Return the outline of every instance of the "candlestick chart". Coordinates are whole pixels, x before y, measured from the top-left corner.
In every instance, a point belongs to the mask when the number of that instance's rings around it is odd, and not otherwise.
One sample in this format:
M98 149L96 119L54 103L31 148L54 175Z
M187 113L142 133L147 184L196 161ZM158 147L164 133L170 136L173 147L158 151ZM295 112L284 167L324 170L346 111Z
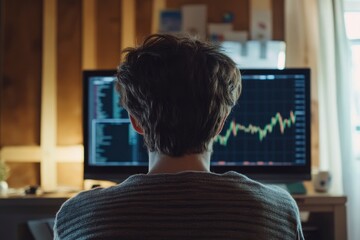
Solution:
M215 141L222 145L226 146L229 139L232 134L235 138L239 131L246 133L257 135L261 142L268 134L273 132L277 125L279 130L281 134L284 134L285 130L295 124L296 120L296 116L294 115L293 111L290 111L290 116L288 119L284 119L278 111L273 118L272 117L269 123L262 128L258 126L252 124L248 124L247 126L237 123L233 119L230 123L229 126L224 135L220 135L216 136Z
M308 140L307 115L309 114L307 108L307 101L305 89L305 79L298 76L292 75L282 76L278 75L264 76L251 76L243 75L243 89L242 94L237 104L230 113L219 135L214 138L212 164L215 165L272 165L276 166L285 165L300 165L306 163L306 146Z

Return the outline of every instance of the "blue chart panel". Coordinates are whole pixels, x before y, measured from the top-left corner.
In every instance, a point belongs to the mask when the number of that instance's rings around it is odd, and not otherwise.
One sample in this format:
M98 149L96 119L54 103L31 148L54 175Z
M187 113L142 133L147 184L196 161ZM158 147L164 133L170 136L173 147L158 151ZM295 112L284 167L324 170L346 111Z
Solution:
M238 103L229 116L223 130L215 140L214 144L213 165L264 165L273 166L296 165L304 165L306 162L306 91L305 84L306 79L304 75L295 74L251 75L247 75L246 72L242 76L243 91Z

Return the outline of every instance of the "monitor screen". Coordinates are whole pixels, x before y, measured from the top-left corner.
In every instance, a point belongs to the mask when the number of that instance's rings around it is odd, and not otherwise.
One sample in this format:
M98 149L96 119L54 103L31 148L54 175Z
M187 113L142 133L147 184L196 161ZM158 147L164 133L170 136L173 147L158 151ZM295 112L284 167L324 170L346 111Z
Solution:
M281 70L269 69L243 69L241 72L243 89L239 101L230 114L221 133L214 140L211 162L211 171L219 173L230 171L237 171L257 180L267 182L289 182L310 179L310 69L285 69ZM96 179L120 181L132 174L139 173L146 173L148 169L148 155L142 136L137 134L132 128L127 112L119 104L119 96L115 89L115 70L113 71L85 71L83 75L84 83L84 179Z

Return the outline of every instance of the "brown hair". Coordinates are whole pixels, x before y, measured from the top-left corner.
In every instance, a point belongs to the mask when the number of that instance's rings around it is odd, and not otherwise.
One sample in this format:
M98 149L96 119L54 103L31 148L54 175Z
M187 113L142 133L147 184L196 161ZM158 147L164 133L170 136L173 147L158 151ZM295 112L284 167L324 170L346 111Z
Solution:
M121 96L120 101L124 108L136 119L143 130L145 143L150 151L155 151L172 156L180 156L192 153L200 153L208 150L209 143L216 134L222 122L236 102L241 93L241 82L240 73L233 61L221 52L217 46L188 37L162 34L156 34L148 37L140 47L125 49L125 61L118 67L117 80L117 88Z

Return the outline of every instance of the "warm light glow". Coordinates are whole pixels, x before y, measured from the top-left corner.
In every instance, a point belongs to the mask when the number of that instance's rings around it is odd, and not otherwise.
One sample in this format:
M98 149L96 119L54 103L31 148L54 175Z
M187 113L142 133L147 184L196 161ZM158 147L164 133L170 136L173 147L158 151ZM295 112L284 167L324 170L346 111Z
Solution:
M280 51L282 52L279 52L278 57L278 61L277 68L280 69L284 69L285 67L285 56L286 56L284 51Z
M353 145L353 150L356 158L360 159L360 148L357 146L360 146L360 80L359 82L360 76L360 29L359 25L360 21L360 3L353 3L353 6L348 6L347 9L348 9L345 13L345 19L346 31L348 39L350 40L352 56L352 78L351 89L352 91L350 95L352 100L351 111L351 118Z
M360 12L347 12L345 13L346 31L347 35L349 39L360 39L360 29L359 25L360 21Z
M359 82L360 76L360 44L358 45L353 45L352 48L352 62L353 66L352 77L352 85L353 95L352 93L353 101L352 112L351 116L352 126L354 130L353 133L353 145L354 153L356 158L360 158L360 147L359 149L360 143L360 80ZM360 17L360 12L359 15Z
M40 146L5 146L0 149L0 158L5 161L16 162L40 162L41 156L41 150ZM84 150L83 145L72 145L70 146L57 146L55 150L56 154L56 162L83 162L84 156Z
M84 150L83 145L75 145L71 146L58 146L56 149L57 157L57 161L60 162L83 162L84 158Z

